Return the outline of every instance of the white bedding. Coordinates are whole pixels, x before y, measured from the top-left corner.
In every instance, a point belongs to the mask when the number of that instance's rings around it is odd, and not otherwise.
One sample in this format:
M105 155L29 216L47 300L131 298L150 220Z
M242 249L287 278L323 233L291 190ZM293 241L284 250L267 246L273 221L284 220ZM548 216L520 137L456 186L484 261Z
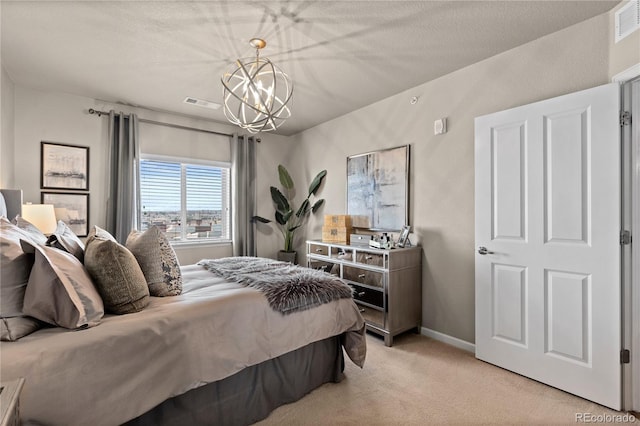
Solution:
M271 309L263 295L256 290L223 281L198 265L183 266L184 290L182 295L162 298L152 297L149 307L138 313L119 316L107 315L97 327L79 331L51 328L40 330L15 342L0 342L0 379L6 382L23 376L26 380L21 399L21 414L24 424L96 425L115 425L136 417L168 398L205 384L225 378L245 368L286 353L322 339L348 332L345 347L352 360L361 366L364 361L364 322L352 299L342 299L308 310L285 316Z

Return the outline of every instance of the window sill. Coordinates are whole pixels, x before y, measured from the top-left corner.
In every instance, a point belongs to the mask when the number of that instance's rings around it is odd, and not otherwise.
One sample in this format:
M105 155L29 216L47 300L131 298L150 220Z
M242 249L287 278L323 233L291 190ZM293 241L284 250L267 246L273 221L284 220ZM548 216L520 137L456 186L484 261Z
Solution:
M233 241L229 240L217 240L215 241L208 240L204 241L170 241L171 246L175 249L183 248L198 247L218 246L231 245Z

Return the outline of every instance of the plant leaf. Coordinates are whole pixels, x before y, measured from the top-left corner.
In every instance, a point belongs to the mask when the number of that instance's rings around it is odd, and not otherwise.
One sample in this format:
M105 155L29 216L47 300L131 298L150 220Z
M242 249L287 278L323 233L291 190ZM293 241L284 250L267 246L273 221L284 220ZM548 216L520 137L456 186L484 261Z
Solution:
M278 188L271 186L270 188L271 192L271 196L276 206L277 211L284 212L290 210L289 203L287 199Z
M309 187L309 196L313 194L314 195L315 195L318 189L327 173L327 171L323 170L316 176L312 182Z
M287 222L284 217L284 216L281 212L277 211L275 213L275 218L277 223L284 226Z
M279 179L282 186L286 189L292 189L294 186L293 180L285 167L281 165L278 166Z
M306 199L305 199L296 213L296 216L299 217L306 215L309 209L309 205L310 203L308 198Z
M316 212L323 204L325 200L323 199L319 199L321 200L316 201L311 209L312 213L316 213Z
M252 222L271 223L271 220L265 218L260 216L253 216L251 219Z
M297 225L288 229L289 232L293 232L294 231L302 225Z
M275 211L275 216L276 222L283 226L287 224L293 213L293 211L289 210L286 212Z

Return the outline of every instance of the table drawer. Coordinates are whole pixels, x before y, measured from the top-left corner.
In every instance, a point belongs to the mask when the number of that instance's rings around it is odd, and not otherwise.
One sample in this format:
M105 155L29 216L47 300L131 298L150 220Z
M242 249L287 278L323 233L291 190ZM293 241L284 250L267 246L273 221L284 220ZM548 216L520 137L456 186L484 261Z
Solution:
M331 274L339 276L340 274L340 265L335 263L318 260L314 259L309 259L308 264L309 268L320 270Z
M384 267L384 254L380 253L358 252L356 258L356 262L359 263L369 265Z
M344 265L343 268L343 278L358 283L366 284L371 286L383 288L384 286L384 276L382 272L379 272L367 270L361 268Z
M358 305L361 314L367 323L374 325L383 329L385 325L384 322L384 312L362 305Z
M314 244L310 244L309 247L309 253L314 254L328 256L328 246L324 245Z
M384 310L384 293L382 289L378 290L373 289L357 285L358 284L351 284L354 290L353 296L354 300L364 302L368 304L376 306Z

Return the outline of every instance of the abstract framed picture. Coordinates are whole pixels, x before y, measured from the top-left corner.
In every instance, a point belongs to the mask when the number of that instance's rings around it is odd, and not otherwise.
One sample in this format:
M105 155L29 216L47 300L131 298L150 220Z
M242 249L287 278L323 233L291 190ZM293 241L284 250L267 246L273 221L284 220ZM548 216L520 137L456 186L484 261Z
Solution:
M89 208L89 194L75 193L47 192L41 192L41 200L42 204L53 204L57 221L61 220L66 223L73 232L80 237L88 236Z
M89 190L89 147L80 146L41 141L41 189Z
M352 216L353 227L381 231L400 231L408 222L409 166L409 144L393 148L351 156L347 158L347 213Z

